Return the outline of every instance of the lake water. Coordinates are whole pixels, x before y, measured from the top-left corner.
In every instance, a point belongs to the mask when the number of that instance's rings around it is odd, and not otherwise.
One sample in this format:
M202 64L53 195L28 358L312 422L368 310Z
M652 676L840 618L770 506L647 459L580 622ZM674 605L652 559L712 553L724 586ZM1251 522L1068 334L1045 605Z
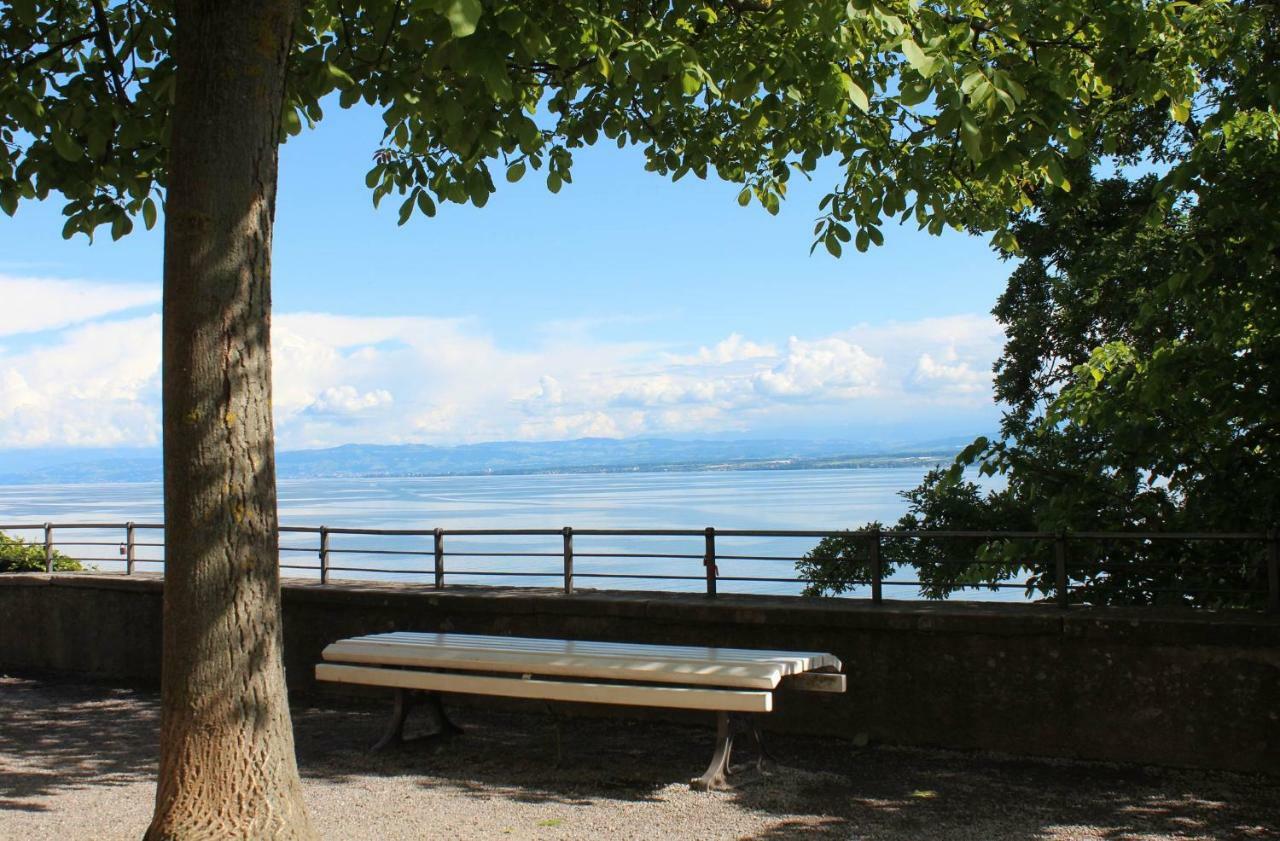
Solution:
M279 482L281 525L415 530L448 529L683 529L830 530L856 528L873 519L893 523L906 508L898 492L916 486L928 467L832 470L697 472L287 480ZM575 568L578 587L703 591L703 536L574 536ZM162 489L158 483L0 486L0 524L163 522ZM503 537L446 537L446 582L555 586L561 582L563 541L561 535ZM430 581L433 562L431 536L330 535L333 578L389 578L406 581ZM817 543L815 538L717 536L717 555L756 557L719 559L720 592L797 593L803 584L783 581L735 581L744 577L783 579L795 577L794 560ZM107 570L121 569L120 550L124 530L57 530L54 537L60 550ZM286 575L316 576L318 536L284 533L281 543ZM157 569L162 532L139 529L137 555L140 569ZM1019 591L966 594L965 598L1021 598ZM886 597L914 597L914 587L889 587ZM37 542L43 534L34 529L13 533ZM671 576L659 579L615 577L641 573ZM653 554L686 555L679 558L653 558Z

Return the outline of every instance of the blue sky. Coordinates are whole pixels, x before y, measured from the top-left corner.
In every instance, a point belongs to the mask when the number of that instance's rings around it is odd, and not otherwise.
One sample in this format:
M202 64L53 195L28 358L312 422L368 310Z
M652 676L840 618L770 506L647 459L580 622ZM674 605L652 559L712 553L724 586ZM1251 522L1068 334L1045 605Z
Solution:
M375 111L334 107L317 129L292 140L283 148L275 246L276 411L281 446L296 448L355 442L457 443L478 440L650 435L728 435L848 438L925 437L984 432L995 425L988 373L1001 339L988 313L1011 267L999 261L982 240L955 233L933 238L908 226L887 228L885 246L838 260L808 250L817 203L838 174L834 166L812 184L796 181L780 215L737 206L735 186L689 177L675 184L644 171L641 153L607 146L577 152L573 184L552 196L534 173L515 185L502 182L485 209L446 205L434 219L418 217L398 228L395 196L375 212L363 180L382 129ZM112 243L104 230L96 242L62 240L59 203L24 204L14 219L0 218L0 293L10 310L0 331L0 448L56 446L149 446L158 442L158 303L161 257L160 228Z

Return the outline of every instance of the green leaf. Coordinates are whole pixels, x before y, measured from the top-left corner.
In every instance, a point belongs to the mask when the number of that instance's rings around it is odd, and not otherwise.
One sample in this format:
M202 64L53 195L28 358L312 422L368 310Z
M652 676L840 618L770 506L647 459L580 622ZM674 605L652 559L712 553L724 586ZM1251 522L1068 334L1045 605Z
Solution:
M908 38L903 41L902 50L911 67L927 78L932 72L932 62L919 45L912 39Z
M867 252L870 243L867 231L864 227L858 231L855 237L855 247L860 252Z
M0 192L0 209L8 216L12 217L16 211L18 200L17 192L8 191Z
M111 226L111 236L113 240L118 240L132 231L133 227L132 222L124 212L120 212L114 216Z
M1172 119L1179 123L1186 123L1190 115L1190 103L1187 99L1170 104L1169 112Z
M300 118L296 110L291 106L285 108L282 120L283 127L289 136L297 136L301 131L302 127Z
M969 158L976 163L983 160L983 150L982 146L983 136L980 128L973 119L970 113L966 112L961 115L960 128L961 141Z
M824 239L824 244L828 252L835 257L840 257L842 253L842 247L838 239L833 234L829 233Z
M751 197L751 191L749 187L744 187L737 196L737 203L741 206L745 207L750 203Z
M326 68L330 76L342 87L350 87L356 84L355 80L344 70L331 62L326 62Z
M1046 168L1050 179L1053 184L1066 192L1071 192L1071 183L1067 178L1056 156L1050 156L1046 163Z
M511 183L518 182L524 175L526 171L526 165L522 162L518 161L510 166L506 172L506 180Z
M546 182L549 191L554 194L560 191L562 184L562 180L560 176L553 172L548 174Z
M434 202L424 189L417 193L416 202L419 209L424 215L430 218L435 216L436 212L436 206Z
M142 204L142 211L145 227L148 230L154 229L157 219L157 209L152 197L147 197Z
M453 0L446 5L444 13L450 24L453 36L457 38L462 38L473 34L483 13L483 8L479 0Z
M701 90L702 84L698 76L689 71L685 71L682 75L682 86L683 92L687 95L695 95Z
M398 226L402 226L407 222L411 215L416 201L416 194L410 196L402 204L399 210Z
M869 100L865 91L847 74L841 73L841 81L848 97L858 109L864 113L869 112Z
M52 143L56 152L63 158L70 162L75 162L80 160L83 156L83 149L67 134L61 131L55 131L52 135Z

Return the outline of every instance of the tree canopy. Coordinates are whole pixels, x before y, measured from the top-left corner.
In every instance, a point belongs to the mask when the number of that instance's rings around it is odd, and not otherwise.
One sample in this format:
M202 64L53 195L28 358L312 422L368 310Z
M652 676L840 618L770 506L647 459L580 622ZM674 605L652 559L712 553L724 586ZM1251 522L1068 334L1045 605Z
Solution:
M839 159L844 173L822 204L815 237L835 255L850 241L860 250L881 242L884 222L898 216L938 232L948 225L994 232L998 246L1015 248L1007 212L1027 210L1047 186L1069 189L1068 161L1100 153L1139 154L1158 145L1162 122L1191 126L1224 54L1237 55L1265 23L1266 4L1171 1L1139 4L1109 0L915 2L751 0L644 4L621 0L547 4L469 0L388 0L366 3L321 0L304 4L294 28L283 117L283 134L294 135L322 120L324 107L376 106L384 115L385 136L369 139L375 162L366 180L376 200L396 193L404 220L417 210L431 216L442 201L484 204L501 179L515 180L537 170L553 193L572 178L573 150L601 141L642 146L650 170L676 178L713 174L744 186L738 199L776 212L791 176L811 174L823 158ZM166 148L174 91L174 9L169 2L16 0L0 12L0 208L12 215L20 200L63 194L67 235L107 226L117 238L129 232L136 217L154 225L168 180Z
M1205 71L1205 86L1187 113L1147 114L1116 168L1099 147L1067 167L1073 190L1043 191L1028 210L1010 215L1009 229L1021 245L1021 258L993 312L1007 332L1007 344L995 367L995 394L1005 408L999 437L974 441L950 470L932 473L908 495L909 510L899 529L1265 533L1280 521L1277 466L1280 456L1280 215L1280 69L1276 18L1250 16L1244 5L1239 34ZM1099 603L1262 604L1267 588L1262 544L1206 541L1173 543L1073 541L1074 598ZM963 547L940 540L891 541L890 564L919 566L925 593L936 596L1024 577L1031 566L1031 591L1046 594L1055 586L1045 541L971 541ZM817 580L815 591L839 591L866 574L866 552L857 540L836 539L817 548L805 565ZM985 494L961 476L966 465L1006 480L1003 488ZM973 559L970 564L941 563L947 557Z

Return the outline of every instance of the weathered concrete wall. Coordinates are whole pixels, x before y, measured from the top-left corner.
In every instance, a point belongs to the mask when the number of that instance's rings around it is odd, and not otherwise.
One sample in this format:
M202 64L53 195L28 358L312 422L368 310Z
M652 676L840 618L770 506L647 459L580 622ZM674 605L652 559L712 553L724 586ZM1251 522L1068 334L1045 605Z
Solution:
M1076 609L1065 613L1049 606L889 603L791 598L584 592L570 596L548 591L454 588L439 592L417 586L352 583L327 585L297 583L283 589L289 685L300 691L313 691L312 669L326 643L345 636L401 629L438 630L610 640L826 650L841 656L851 680L847 696L782 695L770 726L848 736L866 732L872 741L1280 773L1280 620L1259 616L1212 616L1204 613ZM154 683L159 675L161 581L151 577L0 575L0 670L71 672L111 679Z

